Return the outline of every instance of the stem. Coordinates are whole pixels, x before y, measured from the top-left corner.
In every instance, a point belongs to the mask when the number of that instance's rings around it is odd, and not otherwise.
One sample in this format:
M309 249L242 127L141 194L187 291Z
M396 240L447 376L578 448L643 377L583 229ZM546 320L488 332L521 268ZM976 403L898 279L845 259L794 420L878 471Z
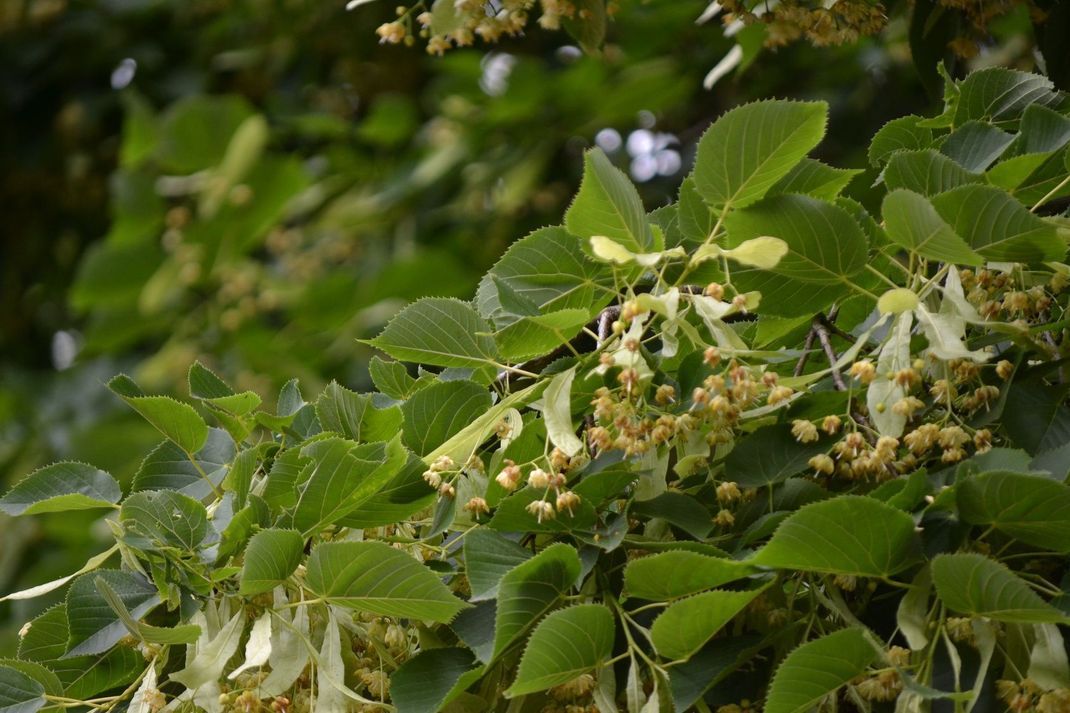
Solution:
M1053 197L1060 191L1068 185L1070 185L1070 175L1069 175L1032 206L1030 210L1034 212L1042 205Z
M898 285L884 274L871 265L868 262L865 266L866 269L878 277L889 285L894 289L898 289L900 286Z
M842 377L837 366L838 358L830 340L829 331L826 325L824 314L815 316L812 322L812 330L816 335L829 362L830 366L830 372L834 383L838 391L847 391L847 386Z

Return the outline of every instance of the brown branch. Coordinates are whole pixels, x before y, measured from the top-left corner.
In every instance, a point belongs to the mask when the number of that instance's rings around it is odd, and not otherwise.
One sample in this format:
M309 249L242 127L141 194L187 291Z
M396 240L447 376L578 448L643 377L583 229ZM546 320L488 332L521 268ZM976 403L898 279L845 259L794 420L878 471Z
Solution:
M838 357L830 340L830 321L822 314L817 314L811 322L811 334L815 335L821 346L828 360L832 378L837 390L846 391L847 387L837 366Z

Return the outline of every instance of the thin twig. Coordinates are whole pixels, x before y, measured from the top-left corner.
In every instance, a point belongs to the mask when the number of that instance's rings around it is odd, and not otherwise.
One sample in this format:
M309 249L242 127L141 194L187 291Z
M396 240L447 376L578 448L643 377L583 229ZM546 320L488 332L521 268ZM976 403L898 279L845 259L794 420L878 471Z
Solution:
M816 337L816 332L812 326L806 337L803 348L803 352L796 364L793 373L795 377L800 377L803 373Z
M812 322L812 330L816 335L829 362L831 375L837 390L842 391L846 391L847 387L837 365L838 358L830 340L829 332L823 315L817 315Z

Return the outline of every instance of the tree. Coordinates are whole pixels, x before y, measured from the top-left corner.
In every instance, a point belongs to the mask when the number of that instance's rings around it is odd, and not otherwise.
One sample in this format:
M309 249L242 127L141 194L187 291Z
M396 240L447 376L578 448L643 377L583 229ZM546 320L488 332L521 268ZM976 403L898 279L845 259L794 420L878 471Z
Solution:
M481 279L472 301L426 297L407 306L369 344L387 355L368 364L377 391L359 394L333 382L309 403L291 380L271 407L195 362L188 372L191 403L146 394L129 376L112 379L110 389L165 439L145 460L126 497L112 476L85 464L59 463L34 472L0 500L9 515L107 508L116 544L69 577L18 598L70 585L64 603L27 623L17 660L0 664L8 704L29 711L88 697L147 711L170 699L186 710L373 710L434 711L451 704L482 709L596 706L599 710L746 709L799 712L833 700L857 708L895 700L908 707L943 698L966 707L996 695L1013 707L1058 710L1070 680L1060 631L1070 495L1062 331L1067 295L1065 196L1070 192L1070 103L1043 77L994 67L948 83L942 114L898 118L875 134L868 156L882 172L879 214L840 194L855 174L808 157L826 134L825 103L764 100L727 111L705 131L677 202L647 213L631 181L597 149L586 153L583 181L560 226L536 230L513 244Z

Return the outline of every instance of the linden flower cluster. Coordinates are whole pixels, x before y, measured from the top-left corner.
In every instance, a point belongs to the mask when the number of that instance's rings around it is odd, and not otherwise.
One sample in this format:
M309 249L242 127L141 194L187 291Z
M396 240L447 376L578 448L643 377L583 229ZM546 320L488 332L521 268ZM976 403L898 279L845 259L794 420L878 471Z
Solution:
M997 689L997 694L1013 713L1024 713L1034 711L1038 713L1070 713L1070 689L1063 688L1051 690L1045 690L1032 680L1027 678L1019 682L1008 680L1000 680L996 681Z
M851 426L829 451L812 457L808 464L818 474L833 475L849 480L883 480L914 470L926 461L936 459L945 464L957 463L967 457L969 448L978 453L986 452L993 446L993 434L987 429L973 429L960 424L959 415L968 415L989 407L1000 397L999 386L983 382L982 376L985 370L993 371L998 379L1006 382L1013 375L1014 365L1004 359L993 365L980 364L964 359L956 359L934 366L930 371L944 376L926 381L926 362L918 358L911 366L886 376L903 389L905 395L890 406L893 412L907 419L908 431L901 437L866 435L867 420L861 411L844 417L830 415L815 423L809 420L794 420L791 434L801 443L818 442L822 432L830 436L837 435L846 419ZM853 363L847 373L862 386L870 385L878 376L876 365L868 358Z
M874 34L883 28L887 20L885 9L882 3L869 0L840 0L832 4L805 0L783 0L769 11L759 15L747 8L757 4L741 0L724 0L722 5L728 13L723 17L726 24L738 19L747 24L762 22L766 24L765 46L776 47L787 45L804 37L816 46L839 45L853 43L861 37Z
M731 442L733 429L745 410L762 404L775 405L787 402L795 393L793 389L778 384L778 375L772 372L761 372L732 360L718 372L709 375L689 395L690 406L682 413L673 413L681 398L671 384L652 385L643 389L639 372L633 368L623 368L616 375L617 388L600 387L592 401L595 424L586 429L587 442L599 451L622 450L627 456L640 455L677 437L697 431L704 433L708 445ZM708 347L704 353L704 363L712 369L722 366L722 357L717 347Z
M542 491L540 498L528 504L525 509L537 518L538 523L553 519L560 513L567 512L571 517L581 501L580 495L567 489L568 472L580 464L581 459L569 457L559 449L555 448L548 459L549 471L536 466L529 471L526 477L527 486L537 491ZM506 492L512 492L518 489L525 478L521 467L511 460L507 459L503 468L494 479Z
M588 673L579 676L563 684L551 688L548 692L553 701L540 709L540 713L599 713L599 708L591 702L591 693L596 685L595 677Z
M1044 320L1054 304L1054 297L1064 291L1070 283L1070 274L1055 272L1046 283L1034 284L1027 286L1010 273L983 269L976 272L965 270L960 273L963 289L967 291L967 299L977 308L980 315L987 319L999 319Z
M583 21L591 18L591 10L579 7L571 0L501 0L492 4L481 0L453 0L453 7L432 12L423 1L410 7L402 6L397 7L398 20L382 24L376 31L381 43L413 45L417 35L427 41L426 48L428 53L440 56L453 47L464 47L472 45L477 37L488 43L498 42L502 37L521 35L528 24L532 11L539 10L538 24L545 30L560 30L563 21ZM617 11L619 5L613 0L606 3L606 13L611 15Z
M363 613L355 617L353 632L343 631L343 642L348 640L351 656L346 657L347 679L355 692L377 701L389 701L390 676L383 668L384 653L393 661L392 666L399 665L411 657L417 636L416 631L401 626L396 620L367 613ZM267 672L262 671L241 673L234 681L222 681L219 702L226 713L310 713L314 699L312 692L314 675L306 668L288 694L265 699L260 697L259 691ZM349 701L345 713L369 713L382 710L382 706Z
M904 667L909 664L910 652L907 648L896 646L891 646L886 653L886 659L892 666L867 676L856 678L852 683L859 696L867 701L888 702L895 700L903 689L903 682L895 667Z
M723 21L727 24L739 19L748 24L763 22L766 26L765 47L780 47L805 38L815 46L825 46L849 44L880 31L888 24L885 4L876 0L835 0L829 3L818 0L782 0L776 6L765 11L765 4L754 0L722 0L721 5L727 11ZM988 37L990 24L1021 6L1027 7L1034 22L1043 22L1046 18L1045 13L1031 0L936 0L937 4L959 13L964 20L960 34L949 42L948 46L958 57L969 58L978 54L982 41Z

